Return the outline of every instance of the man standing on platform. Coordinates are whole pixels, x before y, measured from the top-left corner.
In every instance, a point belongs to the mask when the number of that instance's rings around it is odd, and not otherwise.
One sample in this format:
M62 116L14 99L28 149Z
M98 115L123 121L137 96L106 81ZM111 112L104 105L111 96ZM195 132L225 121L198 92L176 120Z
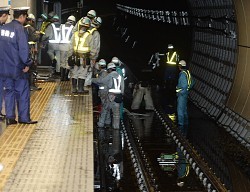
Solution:
M1 31L1 27L4 25L8 18L9 13L9 9L11 8L7 7L0 7L0 29ZM1 76L0 79L0 119L3 119L4 117L4 115L2 113L2 106L3 98L4 84L4 80ZM1 65L2 61L3 60L0 60L1 64L0 62L0 67L2 64Z
M5 83L6 93L5 97L6 119L7 125L16 124L17 122L15 119L16 117L15 110L17 104L18 116L18 122L23 124L34 124L38 122L30 120L30 94L28 78L28 72L32 62L29 56L29 49L27 35L24 29L23 25L26 20L29 7L21 7L19 8L13 8L14 15L14 20L1 28L0 37L0 50L2 59L0 69L1 67L0 76L5 79Z

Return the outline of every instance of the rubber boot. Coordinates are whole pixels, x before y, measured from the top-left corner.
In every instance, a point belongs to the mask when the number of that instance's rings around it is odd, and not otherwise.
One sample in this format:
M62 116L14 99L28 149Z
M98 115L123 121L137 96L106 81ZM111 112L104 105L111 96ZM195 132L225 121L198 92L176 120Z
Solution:
M88 93L87 89L85 92L84 87L85 79L78 79L78 93L83 93L81 94L86 93Z
M41 88L36 86L35 81L36 83L36 77L35 79L36 75L33 73L35 72L31 72L29 79L30 85L30 91L34 91L32 90L37 91L43 89Z
M69 77L69 72L70 70L69 69L65 69L65 74L64 79L65 81L69 81L68 75Z
M72 78L72 93L77 93L77 87L76 89L77 85L77 79Z
M62 68L61 66L60 71L60 75L61 81L65 81L65 68Z

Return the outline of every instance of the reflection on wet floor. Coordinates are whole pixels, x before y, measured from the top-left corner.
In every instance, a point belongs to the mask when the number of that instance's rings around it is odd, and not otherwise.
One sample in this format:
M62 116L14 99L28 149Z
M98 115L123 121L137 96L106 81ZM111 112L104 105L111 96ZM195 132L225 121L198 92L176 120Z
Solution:
M204 190L202 185L189 165L180 149L178 148L170 135L166 135L165 129L157 117L154 112L146 112L142 113L130 113L129 118L131 120L137 135L141 142L143 148L145 152L149 158L149 162L156 175L159 185L159 191L179 191L181 190L186 191L190 190L195 191L200 191Z
M1 118L0 121L0 134L1 136L6 128L7 128L5 118Z

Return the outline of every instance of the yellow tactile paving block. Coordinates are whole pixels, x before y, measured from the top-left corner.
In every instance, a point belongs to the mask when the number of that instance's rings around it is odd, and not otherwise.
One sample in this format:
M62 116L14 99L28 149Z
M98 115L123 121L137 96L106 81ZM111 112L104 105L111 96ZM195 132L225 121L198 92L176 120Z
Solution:
M37 125L30 125L18 124L14 125L8 126L0 137L0 163L4 164L4 169L0 173L0 191L2 191L4 186L6 182L17 162L24 148L30 137L34 131ZM40 118L50 98L56 87L57 83L53 82L48 82L39 85L42 87L42 90L38 92L34 92L31 97L31 118L37 120Z
M61 82L55 91L49 102L40 119L39 123L35 128L34 132L27 143L17 163L3 189L3 192L17 192L22 191L29 192L64 192L74 191L85 192L94 192L94 172L93 149L93 120L92 97L91 89L89 94L85 95L72 95L70 92L70 82Z

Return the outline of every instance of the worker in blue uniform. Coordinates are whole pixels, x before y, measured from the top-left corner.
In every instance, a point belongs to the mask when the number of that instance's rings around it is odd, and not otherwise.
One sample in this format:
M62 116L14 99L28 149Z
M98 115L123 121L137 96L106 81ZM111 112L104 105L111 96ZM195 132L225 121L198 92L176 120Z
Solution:
M178 65L180 71L179 76L178 83L176 87L177 99L177 112L178 126L180 130L184 136L187 136L188 126L188 116L187 103L189 91L192 88L193 84L193 80L191 75L189 71L186 67L186 63L185 60L181 60Z
M8 6L6 7L0 7L0 31L1 29L1 28L6 22L8 18L10 8ZM3 95L4 87L4 79L0 77L0 119L3 119L4 117L4 115L2 113ZM2 62L2 59L0 59L0 62Z
M30 94L28 78L28 72L32 62L29 57L29 53L28 38L23 25L26 20L29 7L21 7L19 8L13 8L13 13L14 19L11 23L6 24L1 28L0 39L0 47L1 57L2 61L0 62L1 66L0 76L4 78L5 84L5 98L6 120L7 125L13 124L17 124L15 110L17 104L18 118L18 122L25 124L33 124L38 122L30 120Z

